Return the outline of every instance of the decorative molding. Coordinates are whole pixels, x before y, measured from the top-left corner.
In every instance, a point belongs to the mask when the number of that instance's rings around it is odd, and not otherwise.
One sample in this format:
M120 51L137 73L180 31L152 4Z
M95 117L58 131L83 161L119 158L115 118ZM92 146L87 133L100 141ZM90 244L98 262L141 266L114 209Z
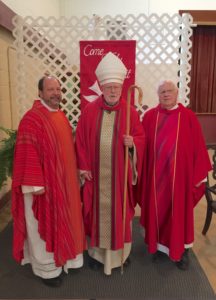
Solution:
M14 26L12 22L13 17L17 14L7 6L1 1L0 2L0 26L1 26L8 30L12 32L14 28Z
M179 14L182 15L186 13L191 15L193 18L193 23L197 25L204 25L215 26L216 24L216 10L179 10Z

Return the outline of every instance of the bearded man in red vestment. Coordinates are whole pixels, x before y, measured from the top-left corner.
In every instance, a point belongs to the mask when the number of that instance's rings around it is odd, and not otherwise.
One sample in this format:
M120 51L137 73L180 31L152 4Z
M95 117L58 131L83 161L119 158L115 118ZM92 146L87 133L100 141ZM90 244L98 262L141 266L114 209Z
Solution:
M62 268L68 274L68 269L79 268L83 265L83 251L86 245L82 215L78 176L72 132L69 122L63 112L59 110L59 104L61 100L61 89L59 81L55 78L50 76L46 76L39 80L38 86L40 99L34 101L33 107L23 116L18 129L14 158L14 165L12 187L12 212L14 224L13 257L22 264L30 263L34 274L42 278L43 283L53 287L61 286L62 281Z
M137 111L131 105L130 110L130 131L129 135L125 135L126 129L126 102L121 96L123 83L127 72L126 68L122 61L112 53L110 52L105 55L96 68L96 75L99 82L102 93L100 97L93 102L87 105L81 115L76 132L76 149L78 164L80 171L81 177L84 182L83 189L83 211L86 234L90 238L89 245L89 266L94 269L99 269L100 266L104 265L104 273L110 276L112 268L121 266L122 249L124 246L124 255L123 260L125 264L129 262L128 258L131 247L131 221L134 214L134 208L136 204L136 199L134 199L132 185L135 185L140 175L141 165L144 147L144 132ZM128 179L125 228L123 228L123 205L124 183L124 153L125 145L129 147L130 157L128 167Z
M186 270L189 266L189 262L188 249L192 247L194 239L194 219L193 210L196 205L204 193L205 187L205 182L208 172L212 169L198 120L193 112L177 102L178 90L174 83L170 81L165 81L160 84L158 89L159 105L145 113L142 123L146 134L146 150L143 171L143 177L142 181L144 192L141 202L141 223L145 229L145 241L148 246L149 252L153 254L153 261L159 263L165 253L174 261L179 269Z

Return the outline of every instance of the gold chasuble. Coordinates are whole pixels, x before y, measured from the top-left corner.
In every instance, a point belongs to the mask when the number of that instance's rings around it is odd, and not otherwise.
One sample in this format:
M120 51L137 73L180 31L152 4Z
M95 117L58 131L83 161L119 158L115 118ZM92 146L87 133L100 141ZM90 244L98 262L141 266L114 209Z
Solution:
M100 146L100 152L99 175L99 197L100 201L99 212L99 232L100 230L99 239L99 248L95 247L89 249L89 255L96 259L104 264L104 272L107 276L111 274L111 269L117 267L121 266L121 261L122 249L118 250L111 250L111 239L112 217L112 199L111 201L112 193L112 141L114 125L115 121L116 111L108 111L104 110L103 117L101 125ZM124 261L129 255L131 248L131 243L125 243L124 252Z

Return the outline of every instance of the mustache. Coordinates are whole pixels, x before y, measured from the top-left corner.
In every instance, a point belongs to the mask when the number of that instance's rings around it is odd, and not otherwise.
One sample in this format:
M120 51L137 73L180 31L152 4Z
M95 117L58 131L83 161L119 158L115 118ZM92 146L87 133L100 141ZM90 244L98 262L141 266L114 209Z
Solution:
M60 96L53 96L51 97L50 97L49 101L55 99L61 100L63 98Z

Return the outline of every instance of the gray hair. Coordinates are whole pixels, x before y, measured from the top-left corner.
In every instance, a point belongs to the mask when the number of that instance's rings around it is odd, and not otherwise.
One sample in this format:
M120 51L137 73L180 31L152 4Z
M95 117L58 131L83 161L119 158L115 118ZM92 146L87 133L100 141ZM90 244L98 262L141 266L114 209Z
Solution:
M159 93L159 91L160 87L167 83L169 84L173 84L172 85L177 92L178 90L178 88L175 83L171 80L163 80L159 82L157 89L157 93Z

